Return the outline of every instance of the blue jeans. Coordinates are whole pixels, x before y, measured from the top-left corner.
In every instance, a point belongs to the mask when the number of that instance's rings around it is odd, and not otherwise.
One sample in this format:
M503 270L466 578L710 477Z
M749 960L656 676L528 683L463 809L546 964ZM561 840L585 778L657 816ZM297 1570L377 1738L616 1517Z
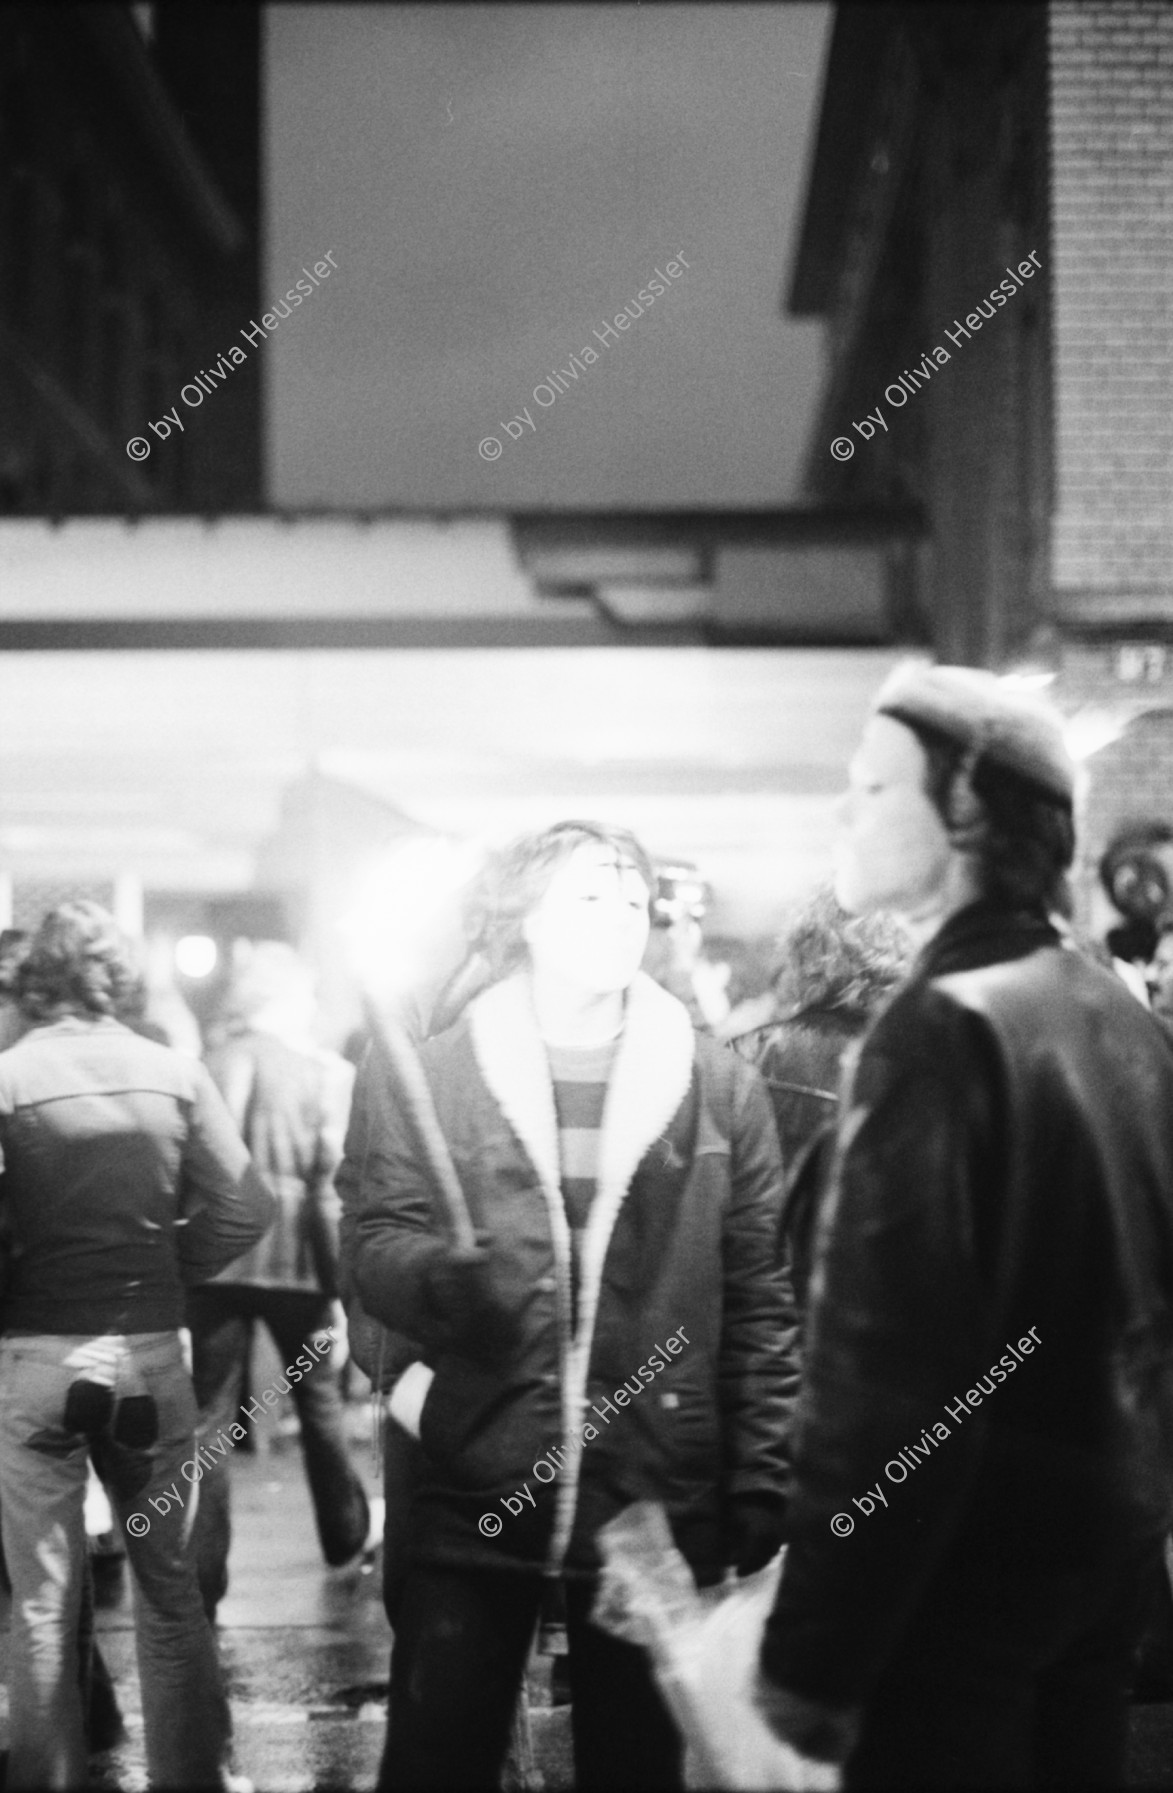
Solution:
M231 1725L213 1633L202 1607L188 1544L198 1489L182 1472L186 1460L194 1468L196 1405L176 1332L91 1337L68 1335L7 1336L0 1340L0 1524L12 1591L9 1790L85 1786L87 1758L78 1659L78 1626L86 1564L84 1509L87 1455L93 1454L126 1540L134 1581L136 1639L148 1772L155 1787L218 1788Z

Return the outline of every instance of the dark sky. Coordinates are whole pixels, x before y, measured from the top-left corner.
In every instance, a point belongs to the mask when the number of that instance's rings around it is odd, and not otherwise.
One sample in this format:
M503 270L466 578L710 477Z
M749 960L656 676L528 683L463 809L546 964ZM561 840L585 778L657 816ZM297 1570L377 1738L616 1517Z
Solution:
M266 344L272 499L277 503L447 506L745 504L792 499L819 368L819 327L787 321L780 312L830 16L827 5L293 7L267 7L267 174L270 202L263 294L278 297L328 249L338 267ZM689 265L618 340L595 338L679 250ZM542 408L533 388L579 355L580 376ZM502 450L492 465L478 454L478 443L494 436ZM501 425L522 418L519 441Z

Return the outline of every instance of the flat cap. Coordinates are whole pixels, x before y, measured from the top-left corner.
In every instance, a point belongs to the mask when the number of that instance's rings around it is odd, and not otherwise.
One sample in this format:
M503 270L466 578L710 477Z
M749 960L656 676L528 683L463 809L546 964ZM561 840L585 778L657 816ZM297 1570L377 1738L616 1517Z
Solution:
M985 757L1070 806L1074 797L1075 765L1064 739L1062 718L1049 702L984 670L907 661L896 667L874 697L873 711L907 723L922 723L956 740L978 758Z

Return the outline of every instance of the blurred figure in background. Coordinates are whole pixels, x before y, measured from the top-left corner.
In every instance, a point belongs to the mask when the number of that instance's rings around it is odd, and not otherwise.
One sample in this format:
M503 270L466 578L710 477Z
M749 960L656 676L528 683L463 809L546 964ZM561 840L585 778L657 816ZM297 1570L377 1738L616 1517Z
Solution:
M882 1002L912 966L912 943L899 922L888 916L850 916L829 887L818 890L794 914L778 940L775 973L771 981L772 1016L731 1037L739 1052L757 1065L770 1092L789 1179L811 1141L833 1119L845 1046L862 1032Z
M1173 1029L1173 922L1166 922L1158 936L1149 975L1153 1011L1167 1028Z
M778 942L778 966L771 988L775 1017L731 1038L736 1050L756 1065L765 1080L777 1126L788 1181L781 1229L788 1245L793 1283L800 1307L805 1306L813 1249L814 1222L834 1129L844 1055L912 965L912 941L897 920L885 915L850 916L828 888L819 890L798 910Z
M289 945L269 940L256 944L237 970L229 995L228 1037L208 1055L208 1067L276 1203L276 1218L260 1243L212 1280L188 1292L188 1316L202 1435L211 1438L240 1423L254 1323L264 1321L287 1368L274 1389L292 1395L321 1547L327 1564L341 1566L367 1547L372 1519L363 1485L349 1460L338 1381L339 1344L321 1354L305 1348L338 1318L338 1199L332 1182L341 1156L353 1075L345 1059L316 1045L312 1032L315 1011L314 976ZM194 1539L201 1591L210 1618L227 1590L231 1528L227 1452L203 1476Z
M662 862L655 865L656 887L651 913L652 924L642 969L685 1006L696 1029L716 1034L729 1014L729 965L711 960L705 950L703 923L708 908L709 888L700 877L695 866L685 862Z
M20 964L26 954L29 936L26 930L7 928L0 931L0 1051L5 1050L19 1038L28 1025L20 1010L16 988L16 976Z
M229 1715L212 1632L203 1611L188 1547L190 1507L166 1495L195 1449L196 1406L179 1341L183 1282L213 1274L263 1234L274 1206L203 1066L134 1034L115 1018L137 974L131 949L108 913L90 901L63 904L44 918L17 973L17 993L27 1032L0 1057L0 1197L12 1239L0 1343L0 1526L12 1591L9 1789L78 1787L86 1781L85 1705L78 1636L86 1569L84 1506L88 1460L97 1465L126 1538L135 1581L135 1626L148 1772L154 1786L213 1789L228 1784Z
M1173 917L1173 826L1159 819L1129 822L1117 829L1099 863L1101 886L1124 920L1106 933L1105 944L1117 972L1142 1002L1149 999L1150 970L1162 925Z

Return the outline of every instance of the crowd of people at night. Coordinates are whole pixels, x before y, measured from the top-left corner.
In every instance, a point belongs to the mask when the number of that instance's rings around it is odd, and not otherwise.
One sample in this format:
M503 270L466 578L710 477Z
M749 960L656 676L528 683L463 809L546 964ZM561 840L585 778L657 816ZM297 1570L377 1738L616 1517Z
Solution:
M1101 944L1072 924L1077 772L1055 710L988 672L908 662L886 679L865 720L838 813L834 879L789 919L768 990L731 1008L702 962L698 906L665 904L661 871L632 833L603 821L567 820L521 837L486 862L425 978L394 1009L373 1004L357 1068L317 1038L313 975L290 944L264 941L240 958L216 1036L202 1060L173 1047L147 1017L136 950L103 908L78 898L0 945L0 1570L10 1610L8 1790L80 1788L120 1723L112 1679L95 1644L87 1501L105 1501L130 1563L147 1774L156 1788L242 1789L214 1620L230 1578L232 1446L247 1433L250 1340L263 1322L285 1367L262 1400L293 1404L323 1561L381 1560L392 1657L379 1789L498 1787L507 1768L532 1652L559 1636L578 1788L683 1788L687 1743L649 1652L597 1622L606 1528L637 1502L656 1502L698 1588L733 1585L782 1560L748 1698L785 1751L785 1788L1121 1787L1130 1700L1144 1674L1173 1688L1173 1000L1173 826L1122 829L1099 868L1124 922ZM338 1341L369 1384L381 1423L383 1492L372 1499L349 1459Z

